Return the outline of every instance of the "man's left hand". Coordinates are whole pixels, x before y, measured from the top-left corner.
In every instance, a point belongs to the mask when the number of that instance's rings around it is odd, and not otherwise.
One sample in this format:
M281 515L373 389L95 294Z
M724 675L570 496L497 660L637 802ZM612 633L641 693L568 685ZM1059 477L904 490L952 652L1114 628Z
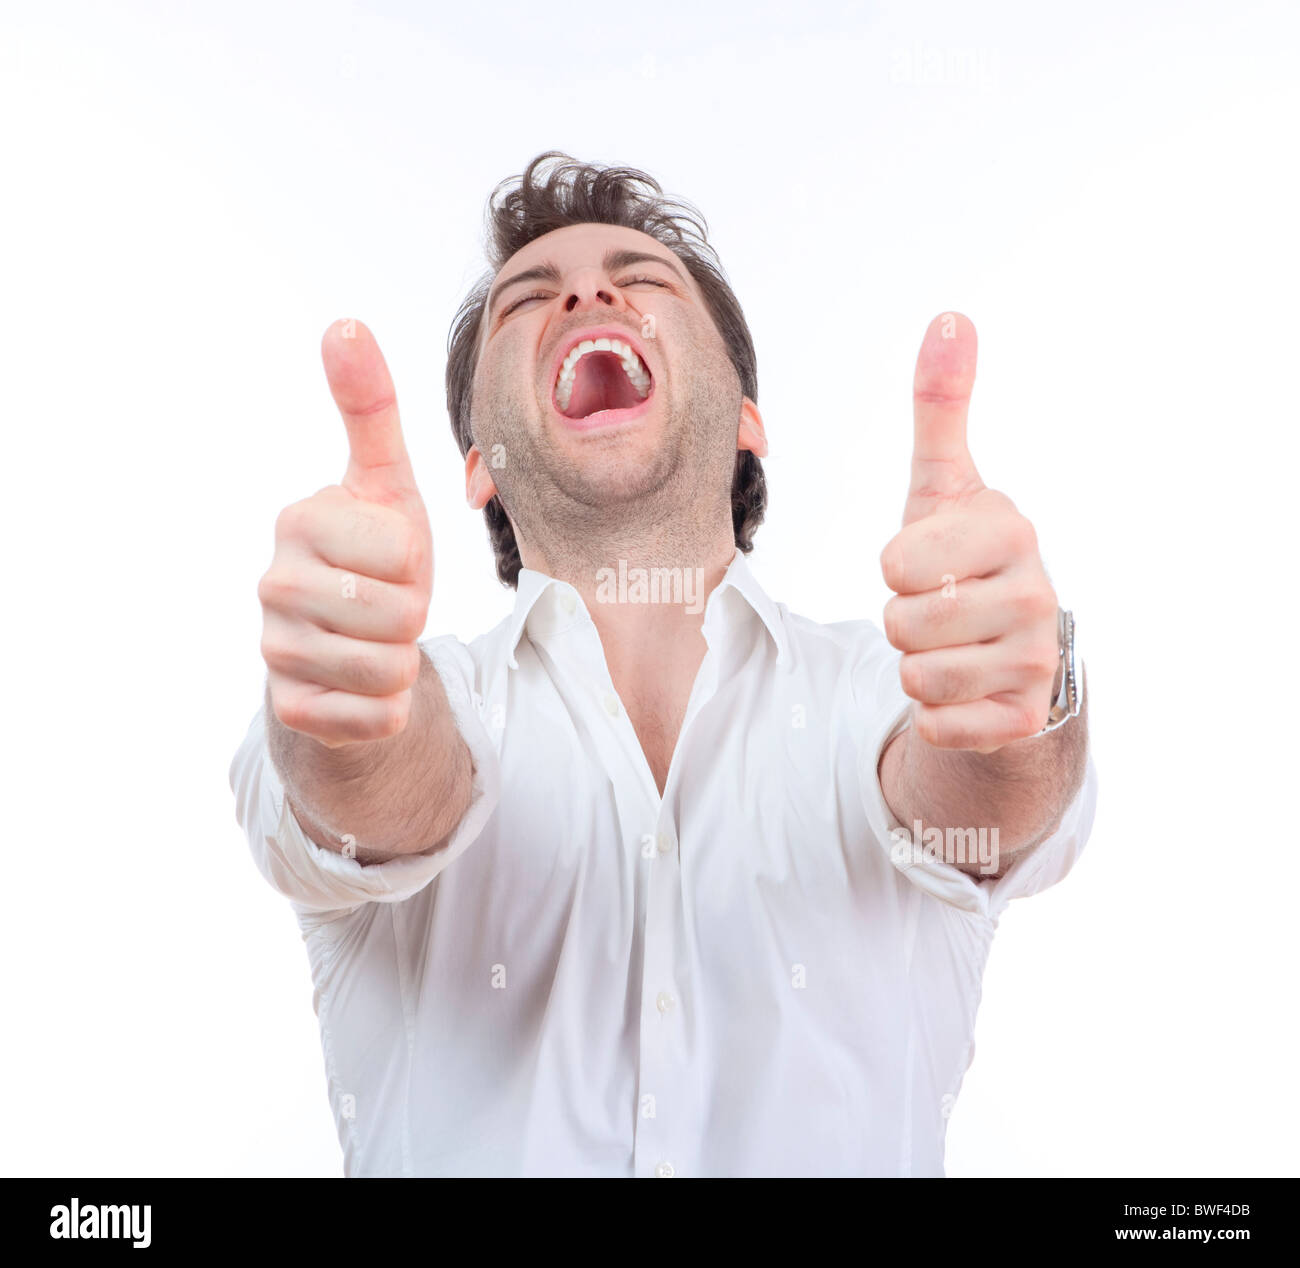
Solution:
M1057 596L1043 568L1034 528L1007 496L983 485L967 446L967 420L976 367L977 338L972 322L959 313L945 313L930 323L918 356L914 384L914 448L902 529L886 546L880 558L885 581L895 595L884 607L884 630L890 643L903 652L899 671L904 692L916 702L911 722L917 735L932 747L987 753L1040 732L1048 717L1059 660Z

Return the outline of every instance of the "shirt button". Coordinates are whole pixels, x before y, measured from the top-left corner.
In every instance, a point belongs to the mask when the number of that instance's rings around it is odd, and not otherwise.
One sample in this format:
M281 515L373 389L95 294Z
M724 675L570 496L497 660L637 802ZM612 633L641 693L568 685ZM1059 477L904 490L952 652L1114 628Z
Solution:
M676 1002L673 996L665 991L661 991L656 998L656 1006L661 1014L665 1014L671 1011L675 1006Z
M603 704L606 711L611 717L617 716L619 712L619 701L617 696L612 692L606 692L603 697Z
M671 836L666 833L659 833L657 840L657 849L660 854L668 854L673 849L673 841Z
M675 1170L673 1166L670 1162L665 1161L658 1164L656 1168L656 1177L661 1178L672 1178L675 1174Z
M576 597L570 592L566 591L562 593L560 601L561 605L566 614L572 615L576 608Z

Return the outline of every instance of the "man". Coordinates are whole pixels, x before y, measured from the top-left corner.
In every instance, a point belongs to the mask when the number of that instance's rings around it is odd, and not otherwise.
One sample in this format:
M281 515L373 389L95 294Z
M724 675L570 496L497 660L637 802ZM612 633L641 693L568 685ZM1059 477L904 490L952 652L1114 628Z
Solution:
M485 511L500 578L518 590L512 615L472 643L422 636L434 575L429 525L403 444L393 384L370 332L348 321L326 332L322 358L351 446L345 478L280 514L273 561L260 583L269 692L230 770L240 818L264 877L292 902L309 952L330 1090L348 1175L942 1175L945 1120L970 1059L981 977L997 917L1011 898L1045 889L1068 871L1090 828L1096 795L1071 639L1029 525L1006 496L983 487L965 443L976 334L965 317L945 313L926 331L915 374L915 452L902 529L880 556L892 597L881 630L866 620L823 627L767 597L744 560L764 511L764 436L750 333L696 216L641 172L584 165L552 151L498 189L490 204L491 271L461 307L451 333L446 392L471 507Z

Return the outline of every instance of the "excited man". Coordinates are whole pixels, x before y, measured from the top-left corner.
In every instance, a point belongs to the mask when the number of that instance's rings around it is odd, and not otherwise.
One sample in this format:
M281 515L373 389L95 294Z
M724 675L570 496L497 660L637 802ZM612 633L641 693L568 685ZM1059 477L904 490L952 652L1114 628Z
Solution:
M982 974L998 917L1010 899L1047 888L1067 873L1090 831L1096 796L1072 625L1043 569L1033 528L1006 496L983 486L965 443L977 341L966 318L944 313L926 331L915 370L912 478L900 530L879 560L893 596L882 622L813 623L768 598L744 559L765 510L764 438L750 332L697 216L640 171L583 164L550 152L497 190L490 203L490 272L463 303L448 341L447 398L471 507L484 510L500 579L517 590L512 615L468 645L449 635L421 641L433 583L431 530L403 444L393 384L375 341L360 323L337 322L323 338L324 367L350 441L344 479L281 512L272 563L259 584L269 689L230 770L240 820L264 877L293 904L309 953L330 1093L348 1175L942 1175L946 1119L969 1062Z

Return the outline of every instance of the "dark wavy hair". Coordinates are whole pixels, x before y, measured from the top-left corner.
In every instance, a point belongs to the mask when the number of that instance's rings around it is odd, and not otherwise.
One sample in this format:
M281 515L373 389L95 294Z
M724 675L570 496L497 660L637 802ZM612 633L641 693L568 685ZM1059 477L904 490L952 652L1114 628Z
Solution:
M735 369L744 395L757 403L756 352L742 309L727 280L716 252L707 240L707 223L690 203L665 197L659 183L641 170L578 161L559 151L547 151L532 160L521 175L500 182L487 202L486 220L489 273L483 275L463 301L449 331L446 376L447 405L453 433L463 456L473 444L470 427L473 380L477 363L479 334L492 282L506 262L523 247L547 233L568 226L591 223L622 226L644 232L674 252L689 271L703 295ZM752 536L764 517L767 499L765 476L759 458L747 451L738 451L732 483L732 514L736 546L745 553L753 550ZM515 587L521 563L514 531L497 495L483 507L500 580L507 586Z

